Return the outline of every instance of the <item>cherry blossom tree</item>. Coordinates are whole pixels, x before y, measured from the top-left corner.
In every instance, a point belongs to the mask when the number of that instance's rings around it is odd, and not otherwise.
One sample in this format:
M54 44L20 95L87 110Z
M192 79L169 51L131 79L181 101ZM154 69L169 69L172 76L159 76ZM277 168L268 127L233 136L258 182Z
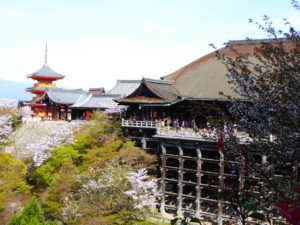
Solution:
M21 108L21 113L23 122L24 121L31 120L33 115L34 115L34 113L29 106L25 106Z
M13 106L14 101L10 99L0 98L0 108L8 108Z
M131 185L131 189L127 191L124 192L132 201L134 209L138 210L143 214L145 210L156 206L157 202L157 198L161 195L160 194L159 190L158 192L157 179L149 179L151 178L147 175L147 171L144 167L143 169L141 169L136 172L131 172L127 173L129 182Z
M11 135L13 130L12 126L13 124L13 120L12 116L7 112L9 112L8 109L9 108L13 107L13 101L9 99L0 99L0 110L1 108L3 112L0 115L0 143L4 143L4 145L7 141L7 138Z
M39 142L35 143L30 143L26 145L27 154L26 154L28 158L33 157L34 166L38 167L39 166L47 159L49 158L51 154L51 150L56 147L61 145L65 145L73 143L74 139L74 129L76 129L76 125L75 125L71 123L67 123L60 126L58 126L52 129L49 135L41 139Z
M12 125L13 121L12 120L12 116L10 115L3 115L5 116L0 116L0 143L4 143L4 145L7 141L7 138L12 134L13 128L12 130Z
M276 30L273 26L269 18L265 16L263 25L257 23L260 29L264 30L271 39L261 41L260 46L255 49L253 55L247 54L242 54L235 50L233 46L229 45L226 47L237 54L235 58L219 54L219 57L227 68L230 81L234 86L234 90L244 99L249 101L234 101L229 110L232 117L225 121L228 127L237 127L238 130L248 135L249 139L246 143L242 143L234 134L230 134L224 142L225 155L234 157L239 160L243 160L246 169L245 172L249 178L259 176L260 182L264 184L259 195L255 198L251 199L262 212L266 213L270 217L275 216L276 202L281 202L285 199L290 199L299 203L299 195L293 191L295 187L299 187L299 173L300 147L300 52L300 33L286 21L288 31Z

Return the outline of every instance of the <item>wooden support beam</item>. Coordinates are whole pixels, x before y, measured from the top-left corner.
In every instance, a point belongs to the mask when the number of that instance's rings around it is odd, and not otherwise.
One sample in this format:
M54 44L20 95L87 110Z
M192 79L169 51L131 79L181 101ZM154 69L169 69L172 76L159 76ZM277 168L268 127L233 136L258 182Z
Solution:
M165 196L166 180L166 149L164 145L162 143L161 145L162 152L161 155L161 196L160 211L161 213L165 213Z
M224 153L221 151L219 151L220 156L219 169L219 186L218 191L221 192L223 187L224 187ZM218 219L218 225L223 225L223 206L222 201L220 198L218 201L218 216L217 221Z
M199 149L197 149L197 175L196 173L197 178L196 195L196 211L195 216L199 218L201 215L201 183L202 173L201 175L202 167L202 162L203 164L201 150Z
M183 155L183 151L181 147L178 147L179 151L179 159L178 157L179 162L178 179L178 188L177 205L177 215L178 217L182 217L183 216L182 211L183 195L182 197L183 189L183 173L184 162Z
M145 150L147 147L146 140L146 136L145 132L143 132L143 136L141 141L142 145L142 148Z
M245 176L245 171L246 167L245 162L244 156L241 162L240 161L239 174L239 195L243 194L241 192L243 188L244 190Z

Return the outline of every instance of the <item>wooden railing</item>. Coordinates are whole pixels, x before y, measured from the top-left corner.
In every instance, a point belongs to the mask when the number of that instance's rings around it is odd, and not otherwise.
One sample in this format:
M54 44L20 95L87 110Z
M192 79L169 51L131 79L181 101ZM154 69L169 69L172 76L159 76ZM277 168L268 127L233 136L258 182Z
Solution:
M155 121L140 121L126 120L122 119L122 127L127 127L144 128L151 128L155 129L159 128L159 122Z

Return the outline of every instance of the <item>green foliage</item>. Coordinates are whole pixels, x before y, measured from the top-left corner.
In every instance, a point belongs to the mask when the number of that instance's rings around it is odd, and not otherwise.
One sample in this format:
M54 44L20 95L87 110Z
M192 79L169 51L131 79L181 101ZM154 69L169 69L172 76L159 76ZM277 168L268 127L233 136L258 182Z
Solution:
M265 221L266 219L264 215L261 213L255 212L251 214L248 216L258 220Z
M108 115L104 113L98 112L100 111L96 111L92 114L92 118L89 124L83 127L80 131L77 136L77 140L73 145L75 149L81 152L85 152L89 149L93 149L96 148L101 147L104 142L105 142L108 135L112 135L119 136L120 132L120 128L118 124L113 118L108 117Z
M177 224L184 225L188 225L190 221L191 222L195 222L201 224L201 223L200 219L190 216L188 216L184 218L176 218L170 221L170 224L173 225Z
M43 194L42 199L42 206L45 212L47 217L60 218L62 214L62 208L65 207L64 198L73 190L78 190L77 186L75 186L76 178L74 173L75 167L74 165L70 163L66 163L60 168L59 175L57 178L57 182L54 185L47 189L47 191Z
M2 152L0 152L0 207L3 208L3 201L7 198L17 193L29 193L31 188L30 186L26 184L25 178L27 171L27 169L25 165L22 161L15 159L12 155Z
M25 207L20 215L15 215L10 221L7 225L56 225L56 223L54 222L45 222L45 219L38 202L36 198L34 196L31 200Z
M157 160L155 156L149 155L139 148L134 147L134 142L128 141L120 135L120 129L113 119L103 113L95 112L92 120L81 128L76 136L75 143L68 146L58 147L52 151L52 154L45 163L34 171L31 176L31 180L36 186L38 191L47 188L42 195L42 206L45 212L46 218L58 218L68 224L106 224L152 224L138 219L137 214L128 197L124 192L128 190L129 186L126 174L130 171L136 171L142 168L149 168L154 169Z
M166 225L170 223L162 223L140 220L136 217L132 211L121 210L121 211L115 214L100 218L97 219L97 224L102 225L102 224L105 225ZM88 224L94 224L90 222L92 221L87 221L91 223Z
M147 154L147 153L139 148L135 147L134 146L134 142L130 141L129 142L125 142L119 152L117 157L119 161L120 165L126 165L128 169L137 170L142 168L155 169L156 167L157 157L154 155Z
M243 204L242 207L247 210L249 211L253 211L257 210L257 205L255 204L246 202L246 203Z
M52 150L52 155L48 158L46 163L37 168L35 172L33 173L31 177L31 181L40 186L44 186L45 187L54 185L58 177L60 168L65 164L72 163L77 164L81 161L82 156L78 151L73 148L73 146L61 146Z

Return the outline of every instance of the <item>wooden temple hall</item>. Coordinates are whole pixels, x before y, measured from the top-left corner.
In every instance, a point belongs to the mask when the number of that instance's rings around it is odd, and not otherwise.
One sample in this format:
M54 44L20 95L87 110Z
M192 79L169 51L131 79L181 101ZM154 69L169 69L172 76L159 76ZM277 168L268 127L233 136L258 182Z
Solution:
M245 164L237 160L224 163L224 154L217 149L217 136L219 131L214 128L213 120L224 126L222 119L223 115L231 116L226 108L236 100L247 101L247 99L243 99L233 91L232 86L228 82L225 66L216 58L217 53L213 52L158 80L144 78L136 89L126 97L114 100L121 105L127 106L127 110L122 115L122 126L126 134L136 141L137 145L149 152L160 155L160 173L162 193L160 207L160 212L169 212L182 217L185 213L191 215L212 217L219 225L227 221L231 224L228 203L217 198L218 191L226 184L232 183L241 190L246 182L253 182L257 184L253 192L249 193L249 197L263 191L264 186L256 176L244 178ZM238 52L253 54L254 48L258 46L260 42L256 41L232 41L228 43ZM247 136L232 127L225 130L239 137L241 141L248 141ZM223 48L218 51L232 57L234 53L229 48ZM262 163L266 162L266 157L252 153L252 156ZM226 98L221 92L232 97L230 99Z

